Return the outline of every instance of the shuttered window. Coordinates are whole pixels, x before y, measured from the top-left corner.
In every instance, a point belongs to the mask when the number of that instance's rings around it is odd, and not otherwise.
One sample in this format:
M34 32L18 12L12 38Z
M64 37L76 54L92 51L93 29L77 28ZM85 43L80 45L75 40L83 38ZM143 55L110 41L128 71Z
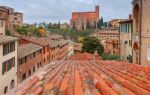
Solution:
M12 59L11 59L9 60L8 61L8 71L11 69L12 65L11 61L12 63Z
M3 20L0 20L0 27L3 27Z
M8 63L4 62L2 65L2 76L6 71L6 64Z
M11 43L4 44L3 47L3 55L5 55L14 51L15 51L15 42L11 42Z
M15 66L15 57L14 57L9 60L5 61L2 65L2 75L6 72L10 70L11 70L11 68Z

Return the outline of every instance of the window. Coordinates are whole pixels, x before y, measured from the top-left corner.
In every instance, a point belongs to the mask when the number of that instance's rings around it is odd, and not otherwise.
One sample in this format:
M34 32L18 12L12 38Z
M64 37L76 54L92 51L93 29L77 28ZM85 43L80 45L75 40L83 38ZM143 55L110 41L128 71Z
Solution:
M129 40L129 46L133 47L132 46L132 42L133 41Z
M149 60L150 62L150 47L148 47L147 50L147 60Z
M47 53L49 50L49 46L47 46Z
M2 75L7 71L7 67L6 69L7 66L7 63L5 61L2 65Z
M22 80L26 79L26 74L25 72L22 76Z
M37 67L38 69L40 66L38 62Z
M15 81L13 79L10 84L10 89L13 89L15 86Z
M13 43L8 43L3 45L3 55L5 55L14 51L15 51L15 42L11 42Z
M3 20L0 20L0 27L3 27Z
M40 67L42 65L40 61Z
M132 25L133 24L129 23L129 33L133 32L132 31Z
M33 57L35 58L35 53L34 51Z
M30 77L31 73L31 70L29 70L28 74Z
M43 52L45 55L45 50L46 50L44 46Z
M27 57L25 57L19 60L19 65L23 65L22 64L27 62Z
M14 18L14 20L17 20L17 18Z
M17 14L14 14L14 16L17 16Z
M33 72L35 72L35 67L33 67Z
M128 44L128 41L124 41L124 44Z
M2 75L6 72L10 70L11 70L11 68L15 66L15 57L11 58L10 60L6 61L2 64Z
M4 93L5 95L8 91L8 89L7 85L4 89Z

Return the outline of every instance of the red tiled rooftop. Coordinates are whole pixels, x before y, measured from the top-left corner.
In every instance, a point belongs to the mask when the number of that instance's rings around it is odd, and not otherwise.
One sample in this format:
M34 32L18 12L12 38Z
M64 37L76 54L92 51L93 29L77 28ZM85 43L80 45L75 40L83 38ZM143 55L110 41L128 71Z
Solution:
M59 62L50 67L49 66L47 73L43 76L45 77L41 79L35 76L29 82L23 86L18 87L18 90L14 91L16 95L150 95L150 67L145 67L134 64L129 64L124 62L116 61L109 61L97 60L89 59L91 60L85 59L77 59L80 58L82 54L81 55L72 57L68 59L63 62ZM83 56L88 56L88 58L95 57L90 54L84 53Z
M48 38L43 37L39 37L31 36L24 36L19 38L26 40L35 44L37 44L41 46L45 46L49 45L49 40L48 39L50 38L46 37Z

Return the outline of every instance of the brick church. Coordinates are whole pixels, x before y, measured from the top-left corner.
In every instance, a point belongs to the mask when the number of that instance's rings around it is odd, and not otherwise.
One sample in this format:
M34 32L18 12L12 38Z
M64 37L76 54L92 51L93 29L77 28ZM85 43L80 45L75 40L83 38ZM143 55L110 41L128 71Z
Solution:
M72 13L72 17L70 23L72 29L82 30L89 29L96 29L97 27L97 23L99 20L99 6L95 6L95 11L87 12L74 12Z

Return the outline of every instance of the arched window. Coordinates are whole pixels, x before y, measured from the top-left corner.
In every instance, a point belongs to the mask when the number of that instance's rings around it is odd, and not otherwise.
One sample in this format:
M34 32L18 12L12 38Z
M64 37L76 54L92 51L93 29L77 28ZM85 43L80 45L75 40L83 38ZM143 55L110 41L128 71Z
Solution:
M140 9L138 4L137 3L134 7L133 12L133 17L135 26L134 27L134 32L139 32L139 22L140 24L139 19L139 15Z
M15 86L15 81L13 79L10 84L10 89L13 89Z
M4 93L5 95L8 91L8 89L7 85L4 89Z

